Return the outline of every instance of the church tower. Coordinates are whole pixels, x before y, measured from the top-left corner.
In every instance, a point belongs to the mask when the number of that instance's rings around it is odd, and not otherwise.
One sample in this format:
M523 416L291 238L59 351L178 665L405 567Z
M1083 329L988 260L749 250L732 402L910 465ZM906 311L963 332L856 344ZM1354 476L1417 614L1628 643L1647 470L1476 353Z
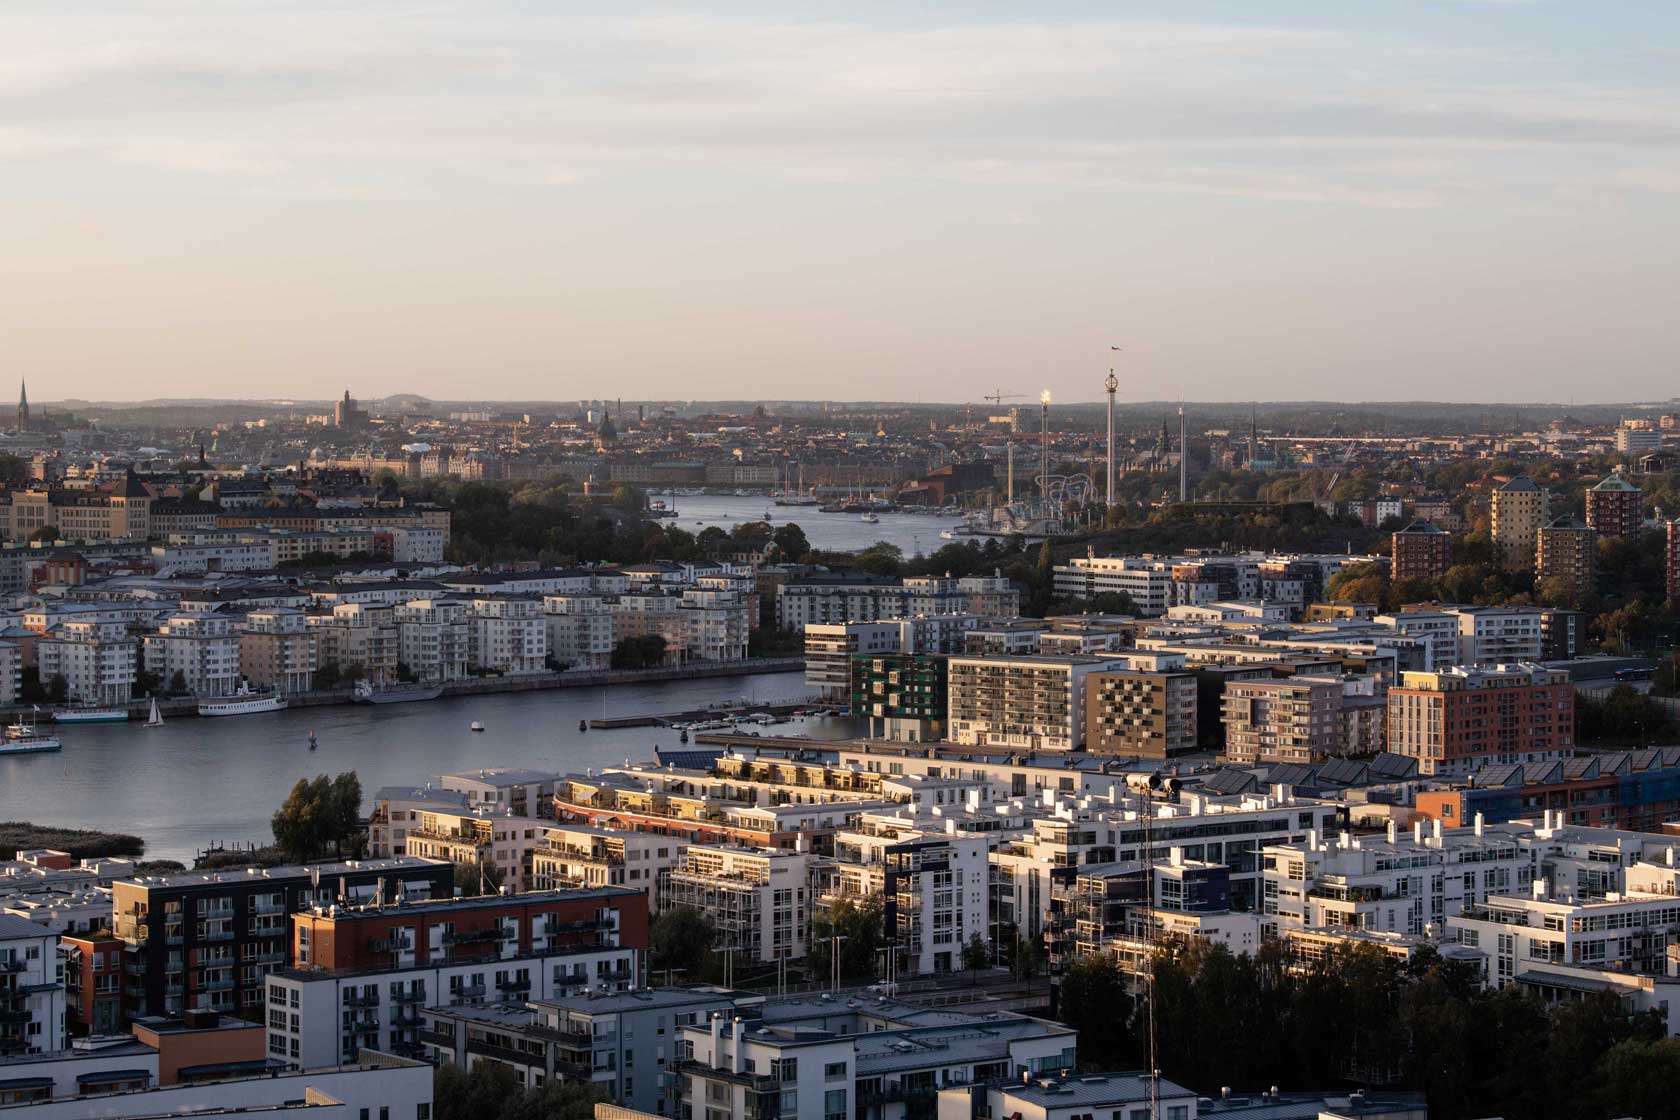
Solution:
M25 382L20 381L20 399L17 410L17 431L28 431L30 416Z

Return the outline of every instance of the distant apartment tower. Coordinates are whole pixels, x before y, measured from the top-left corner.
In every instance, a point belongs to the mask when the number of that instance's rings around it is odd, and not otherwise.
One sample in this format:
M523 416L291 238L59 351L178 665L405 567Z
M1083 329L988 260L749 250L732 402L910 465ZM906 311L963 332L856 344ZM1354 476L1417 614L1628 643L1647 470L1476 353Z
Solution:
M1666 526L1665 563L1666 586L1668 598L1672 601L1680 601L1680 535L1676 528L1677 521L1669 521Z
M1084 748L1086 677L1096 670L1128 667L1128 662L1097 657L1020 655L1003 657L952 657L949 662L949 716L947 734L950 740L967 746L994 746L1034 750L1078 750Z
M1419 520L1396 532L1392 538L1392 578L1396 580L1436 578L1445 573L1451 563L1451 535L1428 520Z
M1639 534L1642 524L1642 491L1627 480L1619 469L1586 492L1586 523L1601 537L1634 537Z
M1572 516L1555 518L1537 532L1536 581L1561 580L1575 596L1585 594L1593 590L1597 535L1587 524Z
M1657 423L1650 420L1623 420L1615 434L1615 444L1617 452L1624 455L1635 455L1659 451L1662 446L1662 433Z
M1482 667L1459 667L1431 672L1403 672L1400 685L1389 692L1388 751L1417 759L1420 775L1467 775L1491 763L1523 763L1561 759L1573 754L1574 691L1566 672L1529 664Z
M1493 492L1491 508L1492 523L1491 534L1498 560L1507 568L1518 570L1530 567L1534 559L1537 532L1545 522L1547 511L1547 493L1527 476L1517 476Z
M1304 675L1289 678L1236 680L1226 682L1223 709L1226 737L1225 759L1238 764L1261 762L1310 762L1341 753L1341 712L1344 687L1337 677Z

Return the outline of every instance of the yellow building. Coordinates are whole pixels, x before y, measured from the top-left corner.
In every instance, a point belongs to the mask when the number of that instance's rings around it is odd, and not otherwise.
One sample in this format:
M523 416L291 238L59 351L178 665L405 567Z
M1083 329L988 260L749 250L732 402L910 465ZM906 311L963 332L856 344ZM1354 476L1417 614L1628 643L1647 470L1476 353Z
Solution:
M1491 507L1491 534L1497 559L1505 568L1526 569L1534 563L1537 533L1547 520L1548 494L1527 476L1517 476L1493 492Z

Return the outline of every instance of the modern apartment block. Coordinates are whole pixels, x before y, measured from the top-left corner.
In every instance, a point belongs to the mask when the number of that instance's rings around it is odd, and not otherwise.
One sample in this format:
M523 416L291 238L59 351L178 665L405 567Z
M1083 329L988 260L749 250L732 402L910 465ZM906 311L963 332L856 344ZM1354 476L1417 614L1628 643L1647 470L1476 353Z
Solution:
M170 686L178 672L188 692L199 697L225 696L237 691L240 674L240 640L227 616L211 613L184 613L170 616L161 622L156 633L144 635L143 648L145 669L158 676L165 688Z
M1451 536L1431 521L1416 521L1393 534L1391 547L1392 555L1391 576L1396 581L1414 579L1430 579L1442 576L1451 565Z
M666 905L691 907L706 914L717 933L717 946L733 949L741 955L741 964L798 959L807 953L810 922L812 856L807 853L696 845L688 847L666 881Z
M1450 613L1456 616L1459 634L1457 664L1468 666L1507 664L1536 661L1540 658L1544 641L1543 608L1528 606L1452 607Z
M1100 671L1085 678L1085 748L1093 754L1126 755L1162 759L1194 751L1197 745L1197 680L1194 673L1185 671L1153 671L1141 668L1122 671Z
M1548 508L1548 494L1527 476L1517 476L1493 491L1491 501L1491 535L1497 559L1508 569L1521 570L1530 568L1534 561L1536 533L1547 520Z
M404 854L481 868L487 882L520 891L529 889L532 853L546 843L545 834L552 820L495 813L489 809L441 808L419 810L419 819L405 831Z
M58 937L54 933L23 918L0 913L0 1057L61 1051L66 1045L66 994L59 976Z
M1619 469L1585 492L1585 522L1601 537L1637 537L1642 529L1643 515L1642 492L1623 475Z
M1173 568L1169 563L1142 557L1087 557L1074 557L1065 565L1057 565L1053 571L1054 590L1059 594L1090 600L1107 593L1120 593L1129 597L1141 615L1147 617L1162 616L1173 603Z
M657 834L549 821L544 832L545 841L531 853L531 882L533 889L544 890L612 885L647 892L650 910L656 912L663 906L666 874L680 863L687 844L678 837Z
M1420 775L1466 775L1490 763L1524 763L1567 758L1573 753L1574 690L1567 673L1530 664L1515 664L1403 673L1401 684L1389 691L1388 750L1418 760Z
M1223 710L1226 760L1239 765L1260 762L1312 762L1343 753L1341 718L1344 685L1338 677L1305 675L1285 678L1232 680L1225 683Z
M548 595L543 597L543 609L550 653L555 660L571 669L591 671L605 670L610 667L611 655L615 644L614 616L604 598L597 595Z
M467 603L468 664L470 669L508 675L543 672L547 655L547 630L539 599L526 596L476 597Z
M844 830L836 836L832 888L827 901L883 899L885 939L896 950L897 970L907 973L948 973L962 969L962 947L975 936L990 940L988 921L989 890L988 839L985 833L927 832L891 813L865 813L855 828Z
M115 935L125 942L123 1004L125 1019L157 1014L176 1016L187 1010L203 1008L228 1012L249 1011L262 1005L265 975L291 961L288 915L311 905L369 899L381 891L393 898L399 887L410 897L446 897L454 890L452 865L408 856L386 859L300 865L251 870L184 873L119 881L111 886Z
M43 683L58 675L66 680L68 698L73 702L110 706L126 704L131 698L137 669L139 642L129 632L127 624L119 620L98 619L72 620L59 623L35 645L37 666Z
M895 653L901 650L900 628L892 621L860 622L808 623L804 629L805 681L822 699L837 700L847 697L852 685L852 657L861 655L866 657L881 653Z
M469 638L465 603L458 599L412 599L393 606L393 616L397 624L399 658L421 681L438 682L463 679L467 674Z
M907 742L935 742L944 739L949 706L949 664L947 655L932 653L894 653L854 656L850 663L849 709L853 717L867 719L869 737Z
M1552 520L1537 531L1536 568L1536 582L1541 583L1552 580L1560 581L1574 595L1589 595L1594 589L1598 533L1583 522L1571 516L1564 516Z
M59 947L62 953L68 1024L81 1034L106 1035L118 1032L123 1022L122 1009L125 942L107 933L88 932L78 935L64 934L60 936Z
M319 666L316 635L309 629L303 611L289 608L274 608L248 612L240 638L240 656L241 672L251 685L284 693L308 691L313 688L314 674Z
M953 656L949 662L949 713L947 733L951 740L962 745L996 746L1026 750L1079 750L1084 746L1086 717L1085 689L1090 673L1108 669L1126 670L1130 663L1101 657L1051 656L977 657Z
M1665 530L1665 584L1669 601L1680 601L1680 534L1677 529L1680 519L1668 521Z
M292 916L295 964L266 978L269 1057L305 1068L351 1061L363 1048L418 1056L422 1048L420 1007L578 996L589 991L622 991L638 986L648 935L647 899L643 893L614 887L419 901L376 900L363 906L319 906Z
M512 1069L526 1088L535 1089L556 1081L598 1086L617 1105L651 1115L670 1115L669 1076L682 1059L680 1040L683 1027L708 1021L715 1014L750 1013L765 1002L762 995L704 986L639 990L509 1004L432 1007L423 1010L426 1057L435 1064L451 1064L464 1069L486 1060Z

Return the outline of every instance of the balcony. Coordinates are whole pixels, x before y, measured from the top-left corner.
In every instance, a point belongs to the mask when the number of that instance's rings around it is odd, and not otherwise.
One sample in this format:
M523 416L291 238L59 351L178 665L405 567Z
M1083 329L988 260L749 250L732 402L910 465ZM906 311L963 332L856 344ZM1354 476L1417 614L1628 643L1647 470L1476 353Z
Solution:
M377 1007L380 1002L378 992L372 994L350 995L343 1000L342 1006L353 1008Z
M26 970L27 966L24 961L15 959L8 958L6 959L0 959L0 974L11 973L20 973Z
M231 990L235 985L234 979L230 976L206 981L201 990L213 992Z
M467 1053L475 1054L516 1065L541 1065L543 1060L541 1056L526 1053L519 1050L500 1046L479 1040L469 1039L466 1044Z
M421 1043L429 1044L453 1050L456 1044L455 1038L452 1033L427 1029L423 1029L418 1032L418 1038Z
M404 989L390 996L391 1003L403 1004L423 1002L426 998L423 990L410 990Z
M411 1029L419 1027L422 1023L420 1012L416 1009L397 1012L391 1021L392 1027L400 1029Z
M492 927L486 929L458 932L454 931L446 932L443 937L443 944L448 945L461 945L500 941L516 935L510 934L505 934L500 928Z

